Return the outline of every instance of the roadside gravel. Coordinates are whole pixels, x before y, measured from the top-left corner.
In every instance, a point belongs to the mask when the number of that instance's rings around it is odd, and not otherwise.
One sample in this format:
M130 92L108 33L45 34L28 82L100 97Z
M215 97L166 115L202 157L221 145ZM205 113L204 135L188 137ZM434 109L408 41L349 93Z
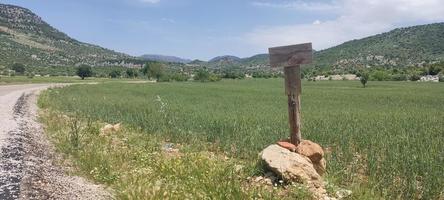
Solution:
M111 192L102 186L91 183L80 177L72 176L68 176L63 168L55 163L59 158L43 132L42 126L37 121L37 105L36 107L37 96L40 91L56 85L57 84L36 84L32 85L20 85L0 86L0 199L4 200L27 199L89 199L93 200L108 199L113 199Z

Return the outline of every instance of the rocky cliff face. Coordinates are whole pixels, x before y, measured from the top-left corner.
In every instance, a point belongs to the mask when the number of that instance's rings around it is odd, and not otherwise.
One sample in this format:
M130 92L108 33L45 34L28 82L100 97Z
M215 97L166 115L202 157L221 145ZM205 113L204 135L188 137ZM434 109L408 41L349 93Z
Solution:
M12 5L0 4L0 65L7 66L16 63L20 63L32 66L71 66L82 63L93 65L112 65L120 63L121 60L133 58L124 54L115 52L98 46L80 42L70 37L64 33L52 27L38 16L28 9Z

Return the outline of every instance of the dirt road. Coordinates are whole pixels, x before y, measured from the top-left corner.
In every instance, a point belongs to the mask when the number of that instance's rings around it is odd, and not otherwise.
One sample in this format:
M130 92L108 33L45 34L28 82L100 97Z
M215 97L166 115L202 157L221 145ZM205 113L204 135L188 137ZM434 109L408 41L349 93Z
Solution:
M38 92L53 86L57 86L54 84L31 84L29 85L18 85L0 86L0 200L29 199L112 199L112 195L107 190L100 186L91 183L79 177L67 176L62 167L58 166L55 161L59 158L43 133L41 125L36 122L37 111L36 102Z

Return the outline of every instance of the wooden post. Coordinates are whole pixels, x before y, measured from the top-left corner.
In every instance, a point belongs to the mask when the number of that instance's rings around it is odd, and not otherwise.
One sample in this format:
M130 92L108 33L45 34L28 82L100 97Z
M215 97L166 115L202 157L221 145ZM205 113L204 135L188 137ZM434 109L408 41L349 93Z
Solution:
M270 57L270 63L272 67L276 67L280 65L284 65L285 85L285 92L288 97L288 111L289 115L290 137L290 142L297 146L301 141L301 91L302 90L301 83L301 79L300 64L307 64L311 63L312 59L312 46L310 42L306 44L271 48L269 49Z

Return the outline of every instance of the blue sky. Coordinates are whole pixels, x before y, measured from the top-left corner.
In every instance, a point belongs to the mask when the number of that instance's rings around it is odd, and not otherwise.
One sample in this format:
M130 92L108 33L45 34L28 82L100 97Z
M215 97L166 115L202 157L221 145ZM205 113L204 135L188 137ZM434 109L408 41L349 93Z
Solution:
M280 45L285 45L311 41L316 49L324 49L341 43L351 39L355 39L390 30L397 27L444 21L444 4L439 0L4 0L0 2L22 6L30 9L56 28L81 41L91 43L136 56L144 54L159 54L180 56L186 58L207 60L218 55L234 55L242 57L247 57L259 53L265 53L268 47Z

